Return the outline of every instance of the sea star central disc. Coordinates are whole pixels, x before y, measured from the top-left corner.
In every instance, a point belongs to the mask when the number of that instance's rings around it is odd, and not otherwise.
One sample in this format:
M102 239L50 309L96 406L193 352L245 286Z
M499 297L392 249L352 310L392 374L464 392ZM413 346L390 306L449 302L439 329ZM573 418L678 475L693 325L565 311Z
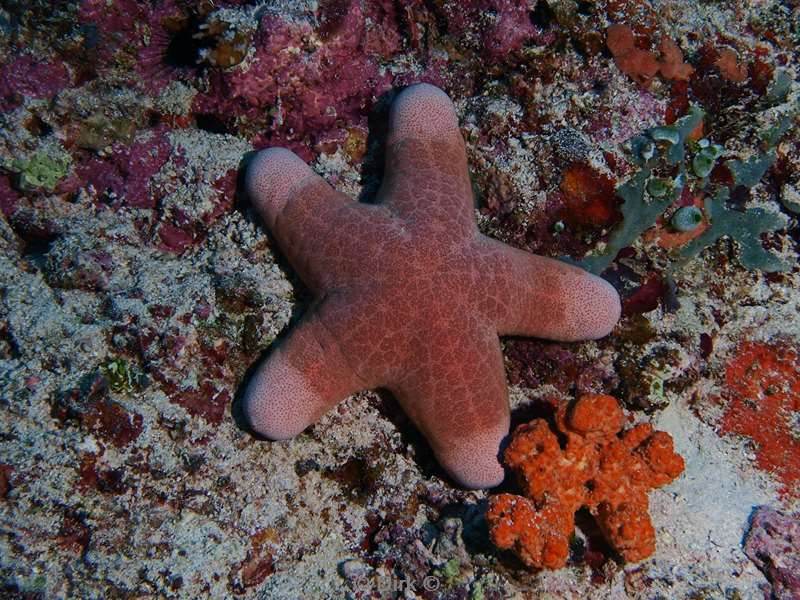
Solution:
M292 152L275 147L258 153L248 169L246 184L249 195L289 261L316 298L302 320L260 366L245 392L244 410L254 430L273 440L292 438L349 395L362 389L387 388L427 439L441 465L455 481L469 488L493 487L502 481L504 473L497 457L509 427L508 391L498 335L525 335L564 341L599 338L610 332L620 316L618 292L605 281L565 263L524 252L482 235L477 229L465 149L454 108L448 96L436 87L420 83L401 92L391 107L385 174L376 205L361 204L332 188Z

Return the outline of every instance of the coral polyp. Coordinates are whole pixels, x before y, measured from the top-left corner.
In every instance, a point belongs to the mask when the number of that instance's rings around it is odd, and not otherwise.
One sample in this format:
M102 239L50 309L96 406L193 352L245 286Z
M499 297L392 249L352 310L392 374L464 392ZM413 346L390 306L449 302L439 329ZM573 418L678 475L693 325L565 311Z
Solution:
M671 218L670 222L673 228L680 232L687 232L695 230L703 220L703 214L701 210L694 206L686 206L678 209Z

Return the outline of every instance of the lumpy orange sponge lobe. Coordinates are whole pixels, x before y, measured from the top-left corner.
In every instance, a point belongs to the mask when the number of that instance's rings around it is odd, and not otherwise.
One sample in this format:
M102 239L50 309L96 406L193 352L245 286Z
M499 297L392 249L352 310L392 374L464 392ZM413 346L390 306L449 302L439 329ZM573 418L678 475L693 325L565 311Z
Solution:
M566 425L568 429L585 437L602 436L609 436L615 434L622 429L624 414L617 401L614 397L607 395L600 395L588 394L581 397L569 410Z
M648 491L673 481L684 469L683 459L674 452L671 436L664 432L656 431L647 423L622 431L624 414L615 398L605 395L584 395L574 404L561 406L555 418L557 429L567 440L563 445L546 420L538 419L517 428L504 455L505 462L516 474L525 496L502 494L491 498L487 515L491 538L498 547L511 550L528 566L534 568L557 568L565 566L568 556L568 541L574 530L574 513L584 506L594 516L605 538L618 554L627 561L640 561L655 552L655 532L648 513Z
M646 495L642 494L620 504L615 509L610 503L602 503L598 508L595 515L599 526L604 535L618 553L628 562L634 562L642 560L653 554L655 550L655 532L648 514L648 500Z
M574 528L574 513L550 506L541 511L537 510L533 502L526 498L510 494L500 494L492 499L487 518L493 525L491 534L495 544L503 548L512 549L526 565L550 568L557 568L565 564L569 553L569 537Z

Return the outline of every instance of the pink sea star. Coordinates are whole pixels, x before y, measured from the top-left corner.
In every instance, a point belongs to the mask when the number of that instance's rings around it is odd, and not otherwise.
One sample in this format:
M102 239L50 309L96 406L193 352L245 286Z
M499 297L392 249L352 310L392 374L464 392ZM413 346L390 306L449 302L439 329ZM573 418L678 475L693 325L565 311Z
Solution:
M610 332L620 316L618 292L605 281L565 263L523 252L480 234L476 226L466 154L453 105L444 91L421 83L401 92L391 108L385 175L376 205L361 204L334 190L293 153L276 147L258 153L248 170L246 184L249 195L289 261L317 298L302 321L257 370L244 395L244 411L254 430L275 441L293 437L350 394L362 389L387 388L427 439L441 465L455 481L469 488L490 487L501 483L504 474L497 455L509 428L508 392L498 334L535 336L564 341L599 338Z

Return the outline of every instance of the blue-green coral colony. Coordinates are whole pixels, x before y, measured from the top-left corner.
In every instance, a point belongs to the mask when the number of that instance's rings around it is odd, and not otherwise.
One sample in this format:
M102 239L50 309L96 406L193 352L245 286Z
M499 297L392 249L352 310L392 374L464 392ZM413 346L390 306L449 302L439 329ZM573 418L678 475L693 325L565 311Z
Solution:
M693 105L688 114L677 121L674 125L666 127L657 127L647 131L643 135L635 137L626 144L632 159L643 168L628 181L617 188L617 195L624 200L620 210L623 216L623 222L612 231L604 252L587 256L576 263L593 273L600 273L608 267L620 251L634 242L643 232L654 224L656 220L680 195L686 182L685 169L681 168L678 175L668 183L651 185L655 194L650 191L651 174L656 159L659 155L657 144L663 146L665 162L670 165L683 165L685 154L684 146L689 135L702 121L704 112L698 107ZM660 139L656 141L650 137L653 130ZM651 195L648 202L646 191ZM678 143L669 140L675 140L677 135Z
M763 248L760 238L761 234L774 231L785 225L785 221L781 214L772 213L760 208L749 209L743 212L730 209L726 206L729 195L729 189L720 186L713 195L705 200L705 212L711 225L706 231L682 248L680 253L682 258L691 258L725 235L739 244L739 262L748 269L770 272L784 271L790 268L790 264Z
M630 245L664 213L681 195L685 186L691 182L694 191L706 189L709 177L726 150L706 139L693 142L688 138L703 120L704 112L699 106L692 106L688 114L671 125L654 127L628 141L624 146L633 161L642 168L630 180L617 187L617 195L624 201L620 208L624 220L611 233L603 252L590 254L579 261L570 261L598 274L608 268L621 250ZM739 261L744 267L769 272L787 270L790 265L762 247L760 236L783 227L786 222L782 215L761 209L733 210L726 206L731 190L718 186L705 201L704 210L691 206L678 209L670 219L671 228L681 232L693 231L706 218L710 224L709 228L679 251L680 259L689 259L724 236L739 244ZM781 137L794 126L797 112L791 111L779 118L777 123L761 136L767 150L746 160L728 160L724 164L733 177L733 186L755 187L776 159L775 146ZM773 82L769 100L775 102L785 98L788 88L780 71ZM654 177L653 171L664 166L678 173L672 177Z

